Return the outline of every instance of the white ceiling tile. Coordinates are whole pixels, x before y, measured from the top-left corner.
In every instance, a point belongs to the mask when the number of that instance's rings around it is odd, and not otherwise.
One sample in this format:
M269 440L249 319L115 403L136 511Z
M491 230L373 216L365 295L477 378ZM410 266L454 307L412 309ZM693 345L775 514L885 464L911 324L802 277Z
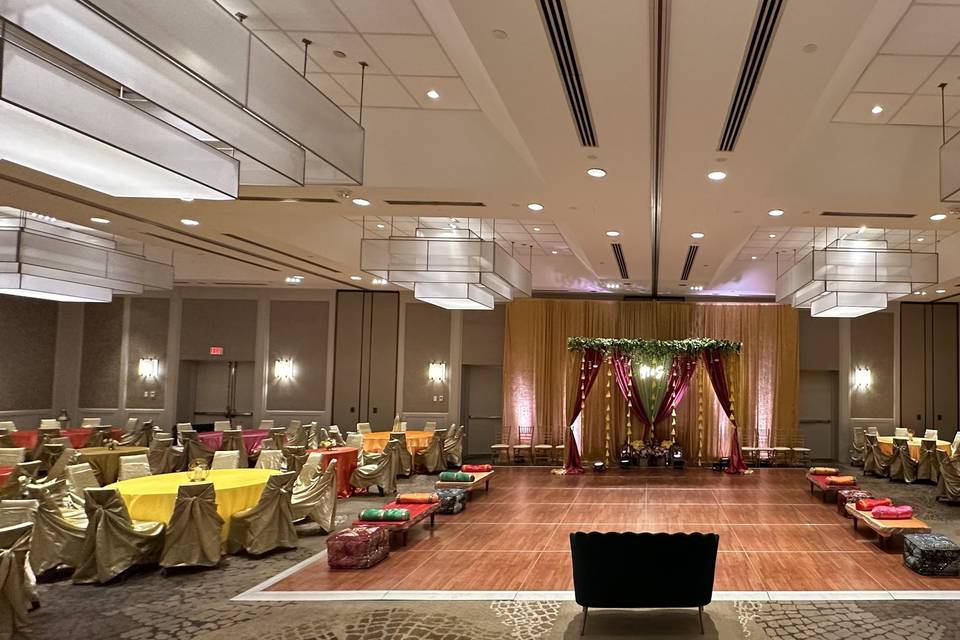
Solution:
M430 30L412 0L335 0L336 4L357 30L363 33L426 34L431 34Z
M453 67L435 38L430 36L390 35L367 35L366 40L395 75L450 76L456 76L457 72Z
M913 96L896 114L890 121L891 124L901 124L939 126L941 123L941 100L939 96L924 96ZM947 97L945 101L946 117L949 121L960 109L960 98L954 97Z
M303 44L299 45L290 38L285 32L279 31L254 31L255 35L259 37L266 44L296 70L301 71L303 67ZM313 60L308 60L307 70L316 72L321 70Z
M367 76L364 88L364 107L408 107L415 108L417 105L400 83L393 76ZM360 76L334 74L332 77L349 92L354 99L359 101L361 81Z
M960 95L960 83L957 78L960 78L960 57L952 56L945 59L922 86L917 90L921 94L940 95L938 84L942 82L948 83L945 89L945 95Z
M307 79L313 84L337 105L354 105L358 103L347 91L327 74L321 73L307 73Z
M898 93L913 93L927 78L940 63L941 59L937 57L878 55L867 68L854 89L859 92Z
M390 71L359 35L355 34L314 32L310 31L290 31L290 36L299 42L304 38L311 40L312 44L309 49L310 56L325 71L329 73L357 74L361 73L360 61L368 62L368 66L366 70L366 75L389 75ZM335 55L334 51L342 52L347 55L342 58Z
M239 12L247 16L244 20L243 25L252 30L261 29L275 29L277 28L260 10L251 0L217 0L218 4L225 8L228 12L234 15Z
M459 78L441 77L401 76L399 79L419 103L421 107L435 109L457 109L474 110L478 108L464 82ZM426 95L428 90L436 90L440 96L436 101Z
M910 96L903 94L862 93L851 93L838 110L833 119L836 122L846 122L872 124L886 124L903 105ZM871 109L878 105L884 108L880 114L872 114Z
M349 23L330 0L254 0L255 4L283 30L306 30L348 32L354 31Z
M903 17L888 39L880 52L885 53L907 55L945 55L952 51L960 41L960 7L947 6L913 5Z

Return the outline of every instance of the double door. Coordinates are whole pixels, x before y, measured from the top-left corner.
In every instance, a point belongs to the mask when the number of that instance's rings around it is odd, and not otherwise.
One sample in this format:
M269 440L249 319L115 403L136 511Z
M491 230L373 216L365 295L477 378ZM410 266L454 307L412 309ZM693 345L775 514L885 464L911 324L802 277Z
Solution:
M911 429L916 433L921 433L926 429L938 429L942 434L953 435L958 423L958 305L954 303L900 303L900 354L901 426Z
M180 367L177 422L189 422L201 426L211 424L217 420L231 420L234 425L251 426L254 395L254 361L199 361L183 360Z

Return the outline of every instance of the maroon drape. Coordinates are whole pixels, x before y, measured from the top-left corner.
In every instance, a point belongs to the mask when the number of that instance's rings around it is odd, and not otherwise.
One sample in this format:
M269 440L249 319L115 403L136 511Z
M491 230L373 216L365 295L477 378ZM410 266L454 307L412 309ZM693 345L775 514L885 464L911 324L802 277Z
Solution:
M670 417L673 411L684 397L696 368L696 357L687 353L680 353L675 355L670 368L666 389L653 421L653 427Z
M726 471L731 474L744 473L748 468L744 461L738 435L738 430L735 418L732 412L732 402L721 351L707 349L702 352L703 360L718 400L721 406L733 426L732 430L730 452L730 463Z
M598 375L605 354L601 350L587 349L583 354L581 363L582 387L578 383L572 412L569 417L564 468L566 474L578 474L583 473L580 453L573 432L573 426L578 416L582 413L584 400L589 393Z
M642 427L641 439L646 442L648 430L652 426L639 395L638 389L633 378L629 355L617 351L612 354L612 360L614 376L621 393L626 401L629 397L633 415L640 420Z

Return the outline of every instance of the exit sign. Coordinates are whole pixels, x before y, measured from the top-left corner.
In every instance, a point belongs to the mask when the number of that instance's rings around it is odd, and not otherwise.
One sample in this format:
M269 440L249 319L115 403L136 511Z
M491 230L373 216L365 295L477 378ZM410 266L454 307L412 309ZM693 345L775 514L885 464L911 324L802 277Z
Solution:
M222 356L224 351L223 346L211 346L209 349L209 355L214 356Z

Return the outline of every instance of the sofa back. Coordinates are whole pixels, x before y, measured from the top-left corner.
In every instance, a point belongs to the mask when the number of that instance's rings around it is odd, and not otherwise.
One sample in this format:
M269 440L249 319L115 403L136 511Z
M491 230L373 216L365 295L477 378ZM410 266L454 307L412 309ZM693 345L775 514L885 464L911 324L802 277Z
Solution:
M623 608L700 607L711 602L719 535L714 533L688 533L574 532L570 536L576 602L582 606L605 608Z

